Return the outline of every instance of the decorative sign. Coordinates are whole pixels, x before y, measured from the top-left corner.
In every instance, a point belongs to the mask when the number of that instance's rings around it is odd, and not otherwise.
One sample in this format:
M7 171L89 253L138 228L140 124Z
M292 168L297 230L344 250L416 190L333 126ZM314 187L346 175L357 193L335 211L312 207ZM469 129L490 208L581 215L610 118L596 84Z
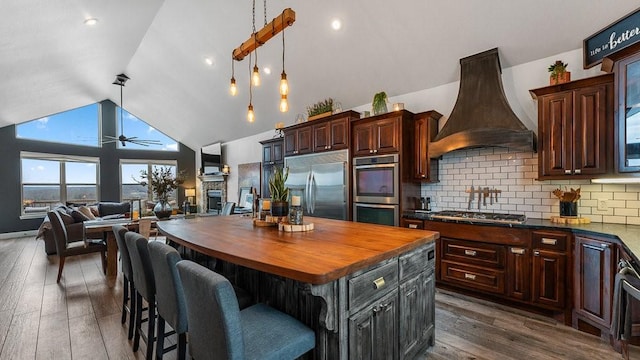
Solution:
M602 62L603 58L617 52L634 44L640 42L640 9L618 20L612 24L583 41L584 60L584 69L590 68Z

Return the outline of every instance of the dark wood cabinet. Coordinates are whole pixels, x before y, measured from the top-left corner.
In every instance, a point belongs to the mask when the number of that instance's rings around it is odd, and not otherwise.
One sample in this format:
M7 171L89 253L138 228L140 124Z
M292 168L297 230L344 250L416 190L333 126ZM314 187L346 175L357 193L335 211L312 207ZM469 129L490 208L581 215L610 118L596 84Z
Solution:
M509 247L507 254L507 296L524 301L530 301L531 285L531 250L526 247Z
M574 327L580 328L579 321L585 321L591 325L599 328L609 330L611 323L614 278L615 274L615 245L611 242L583 236L576 236L575 241L573 283L574 281Z
M303 127L289 130L285 129L284 132L284 140L285 156L300 155L310 153L313 151L312 142L312 129L309 125L309 127Z
M291 156L300 155L315 152L319 152L348 149L350 145L350 127L351 121L359 119L359 113L352 111L346 111L341 113L332 115L324 118L290 126L284 129L284 156Z
M430 158L428 148L429 143L434 140L438 130L438 121L443 115L435 111L429 111L421 113L415 115L414 144L414 152L413 156L414 172L413 176L417 180L427 182L436 182L438 179L438 161Z
M543 88L531 90L532 96L538 100L538 135L539 179L560 179L569 176L575 178L592 178L597 175L606 174L611 168L613 161L612 145L613 141L613 75L609 74Z
M268 183L276 167L281 169L284 165L283 138L275 138L273 139L265 140L260 142L262 145L262 163L261 190L260 195L264 198L270 198L270 193Z
M571 241L571 235L567 233L546 231L532 231L532 283L533 287L532 292L532 302L537 305L559 310L564 310L567 303L566 298L569 279L568 278L569 270L567 267L568 256L567 255L568 248Z
M396 359L398 356L398 323L397 319L398 305L398 290L396 289L375 303L369 308L359 312L354 316L349 319L349 359L364 359L362 360L378 359L382 360L389 359Z
M400 290L399 309L412 309L412 311L401 311L399 322L400 338L400 359L414 359L418 354L421 345L427 341L428 337L433 335L435 325L434 321L435 303L427 300L435 296L435 280L432 272L431 275L421 274L401 285Z
M329 121L323 122L317 125L313 125L313 134L314 152L319 152L336 150L347 149L349 146L349 127L350 123L348 117L341 118Z
M353 156L360 156L379 155L398 152L400 149L400 140L402 115L396 112L378 116L372 119L361 120L357 123L353 125Z

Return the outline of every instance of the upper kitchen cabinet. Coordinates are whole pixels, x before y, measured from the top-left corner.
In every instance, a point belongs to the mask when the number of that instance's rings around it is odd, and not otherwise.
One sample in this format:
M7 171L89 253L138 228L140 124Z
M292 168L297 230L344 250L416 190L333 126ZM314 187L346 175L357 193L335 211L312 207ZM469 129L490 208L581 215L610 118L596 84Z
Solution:
M613 132L614 128L613 109L613 74L599 76L532 90L531 95L538 100L538 133L539 179L593 178L610 171L613 164Z
M438 161L429 157L428 150L428 144L433 141L438 130L438 121L443 115L434 110L415 114L414 148L414 179L426 182L433 182L438 181Z
M640 172L640 53L636 53L617 62L615 70L616 77L617 97L617 117L618 123L617 134L618 154L617 163L619 172Z
M398 153L401 149L403 141L403 131L409 133L409 123L413 118L413 114L405 110L401 110L359 120L353 123L352 134L352 148L354 157ZM413 142L409 139L408 143Z
M324 118L304 123L291 126L284 129L284 140L285 156L291 156L300 155L313 152L320 152L347 149L349 148L350 131L350 122L359 118L359 114L354 111L347 111Z
M283 153L283 139L279 137L280 138L276 138L263 141L260 142L263 148L263 155L262 160L263 164L268 164L272 165L283 162L284 158Z

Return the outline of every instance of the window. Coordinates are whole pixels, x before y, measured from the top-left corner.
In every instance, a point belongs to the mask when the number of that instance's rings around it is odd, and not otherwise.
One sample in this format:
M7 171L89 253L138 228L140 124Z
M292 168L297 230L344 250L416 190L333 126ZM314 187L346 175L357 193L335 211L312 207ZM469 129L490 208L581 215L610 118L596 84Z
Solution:
M120 116L120 106L116 108L117 115L117 132L124 135L128 138L137 137L137 139L148 140L154 140L160 143L160 145L150 144L147 146L126 142L126 146L122 146L121 142L117 142L118 148L126 150L137 149L163 151L179 151L177 141L169 137L156 129L137 117L124 110L123 113L124 120L123 124L124 132L120 127L121 124L119 120Z
M22 215L28 215L41 216L58 203L94 203L98 201L98 181L99 159L95 158L66 156L51 154L44 154L21 152L21 159Z
M141 199L153 203L157 201L149 186L141 186L138 182L142 180L140 175L142 170L150 173L155 169L159 167L169 167L172 173L175 177L177 166L177 161L145 160L121 160L120 167L121 171L121 199L124 201L135 199ZM170 204L175 208L176 206L176 195L174 189L169 195Z
M19 138L68 144L98 147L99 131L99 104L93 104L23 123L16 126L16 137Z

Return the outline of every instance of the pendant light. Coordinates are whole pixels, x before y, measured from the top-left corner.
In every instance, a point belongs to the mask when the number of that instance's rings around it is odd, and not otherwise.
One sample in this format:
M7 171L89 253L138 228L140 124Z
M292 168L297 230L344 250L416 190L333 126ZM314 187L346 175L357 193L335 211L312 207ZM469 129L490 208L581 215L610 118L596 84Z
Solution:
M230 82L230 86L229 90L231 95L234 96L238 95L237 94L237 90L236 81L234 75L234 60L232 55L232 76Z
M250 97L249 102L247 116L247 121L251 123L255 122L255 114L253 109L252 100L252 81L250 78L249 83L249 93ZM249 72L251 75L251 55L249 58Z
M260 78L259 69L257 65L257 60L258 62L257 55L257 49L256 47L255 54L255 61L252 74L251 77L253 86L257 86L256 87L260 86ZM257 44L257 37L255 25L255 0L253 2L253 12L252 10L253 17L252 24L252 28L254 39ZM266 0L264 1L265 5L265 16L266 14Z
M280 95L285 96L284 100L286 101L286 94L287 96L289 91L287 77L285 70L285 38L284 34L285 32L283 28L282 35L282 64L283 64L281 76L280 87ZM281 15L283 19L282 21L284 22L284 13Z

